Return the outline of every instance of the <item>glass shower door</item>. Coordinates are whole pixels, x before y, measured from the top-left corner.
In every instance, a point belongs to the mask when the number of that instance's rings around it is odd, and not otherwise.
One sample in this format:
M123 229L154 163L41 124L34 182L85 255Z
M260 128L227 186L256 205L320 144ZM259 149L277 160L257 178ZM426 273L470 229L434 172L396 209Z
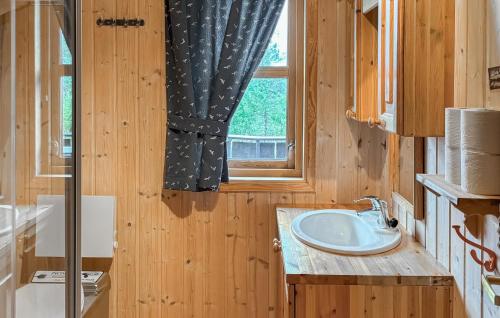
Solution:
M76 24L77 0L51 0L15 1L5 0L0 2L0 187L0 318L80 317L84 299L81 290L80 226L79 211L80 206L77 126L78 121L77 74Z
M14 178L15 164L14 120L14 91L15 61L15 15L13 11L14 1L3 1L0 6L0 317L13 317L15 304L15 239L15 201Z

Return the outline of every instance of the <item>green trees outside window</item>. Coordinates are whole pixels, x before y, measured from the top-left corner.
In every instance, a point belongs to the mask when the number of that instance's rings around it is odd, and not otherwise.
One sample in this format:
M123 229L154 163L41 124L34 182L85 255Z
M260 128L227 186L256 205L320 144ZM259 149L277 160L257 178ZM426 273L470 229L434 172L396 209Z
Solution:
M250 83L231 122L229 133L231 135L258 136L286 136L287 114L287 98L288 82L287 78L253 78ZM286 61L286 53L281 52L277 44L272 42L266 51L261 64L267 66L283 65Z

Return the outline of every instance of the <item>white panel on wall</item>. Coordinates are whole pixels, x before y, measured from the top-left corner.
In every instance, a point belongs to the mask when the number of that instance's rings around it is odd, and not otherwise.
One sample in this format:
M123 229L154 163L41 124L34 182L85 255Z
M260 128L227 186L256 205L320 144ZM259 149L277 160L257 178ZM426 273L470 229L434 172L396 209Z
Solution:
M82 196L82 257L99 257L108 258L113 256L114 238L115 227L114 223L115 207L115 197L109 196ZM37 215L36 226L36 244L35 255L38 257L65 257L65 198L61 195L40 195L37 199L38 206L42 205L51 207L47 212L41 215Z

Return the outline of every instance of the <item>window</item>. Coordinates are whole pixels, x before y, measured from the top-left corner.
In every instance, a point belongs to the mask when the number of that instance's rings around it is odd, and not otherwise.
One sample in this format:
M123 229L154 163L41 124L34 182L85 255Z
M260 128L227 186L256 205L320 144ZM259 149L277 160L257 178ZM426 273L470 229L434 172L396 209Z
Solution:
M71 157L72 151L72 112L73 80L71 73L72 57L64 36L61 30L59 30L59 36L58 40L59 48L59 60L57 74L59 78L58 95L58 101L60 113L59 134L60 132L59 141L59 147L58 152L59 156L64 158Z
M66 159L71 158L72 152L72 99L73 93L72 60L72 56L60 26L59 20L55 17L51 22L52 28L50 35L51 49L50 53L51 59L50 73L51 78L50 85L51 123L52 121L50 135L51 144L50 157L50 167L54 168L67 166Z
M304 0L287 0L273 36L260 64L243 97L238 108L231 121L227 142L230 177L302 177L302 143L304 91Z
M66 172L72 153L72 119L73 97L72 57L61 28L63 15L52 6L42 6L35 9L34 20L33 39L35 48L33 53L35 86L35 160L36 176L64 176Z

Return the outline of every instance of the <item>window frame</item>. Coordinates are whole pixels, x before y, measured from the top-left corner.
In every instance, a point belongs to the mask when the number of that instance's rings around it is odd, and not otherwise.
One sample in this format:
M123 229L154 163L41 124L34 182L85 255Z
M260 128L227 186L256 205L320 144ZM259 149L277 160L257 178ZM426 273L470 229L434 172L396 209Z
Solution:
M35 124L34 135L35 176L60 178L67 177L66 172L71 160L71 156L65 156L62 151L63 143L63 127L60 79L65 76L72 76L72 66L62 64L60 57L60 43L62 34L56 8L52 6L33 6L34 15L38 17L38 24L34 23L33 38L33 55L35 72L34 76L37 77L37 69L40 77L34 81L35 93L35 115L33 119Z
M288 53L286 66L263 66L258 68L253 78L286 78L288 82L287 93L287 125L286 144L288 148L287 160L242 160L234 159L228 160L229 173L231 181L241 179L270 178L303 178L304 134L305 83L305 27L305 4L305 0L288 0Z
M51 167L59 167L64 170L69 164L68 160L73 154L68 155L64 154L64 123L63 110L64 106L62 101L63 93L61 90L61 80L65 77L72 77L72 64L63 64L61 53L61 41L65 41L55 10L51 8L50 13L50 25L51 29L49 34L51 47L50 55L51 93L50 97L51 109L51 122L54 123L51 127L51 134L50 138L52 142L57 142L57 147L51 147L50 153Z

